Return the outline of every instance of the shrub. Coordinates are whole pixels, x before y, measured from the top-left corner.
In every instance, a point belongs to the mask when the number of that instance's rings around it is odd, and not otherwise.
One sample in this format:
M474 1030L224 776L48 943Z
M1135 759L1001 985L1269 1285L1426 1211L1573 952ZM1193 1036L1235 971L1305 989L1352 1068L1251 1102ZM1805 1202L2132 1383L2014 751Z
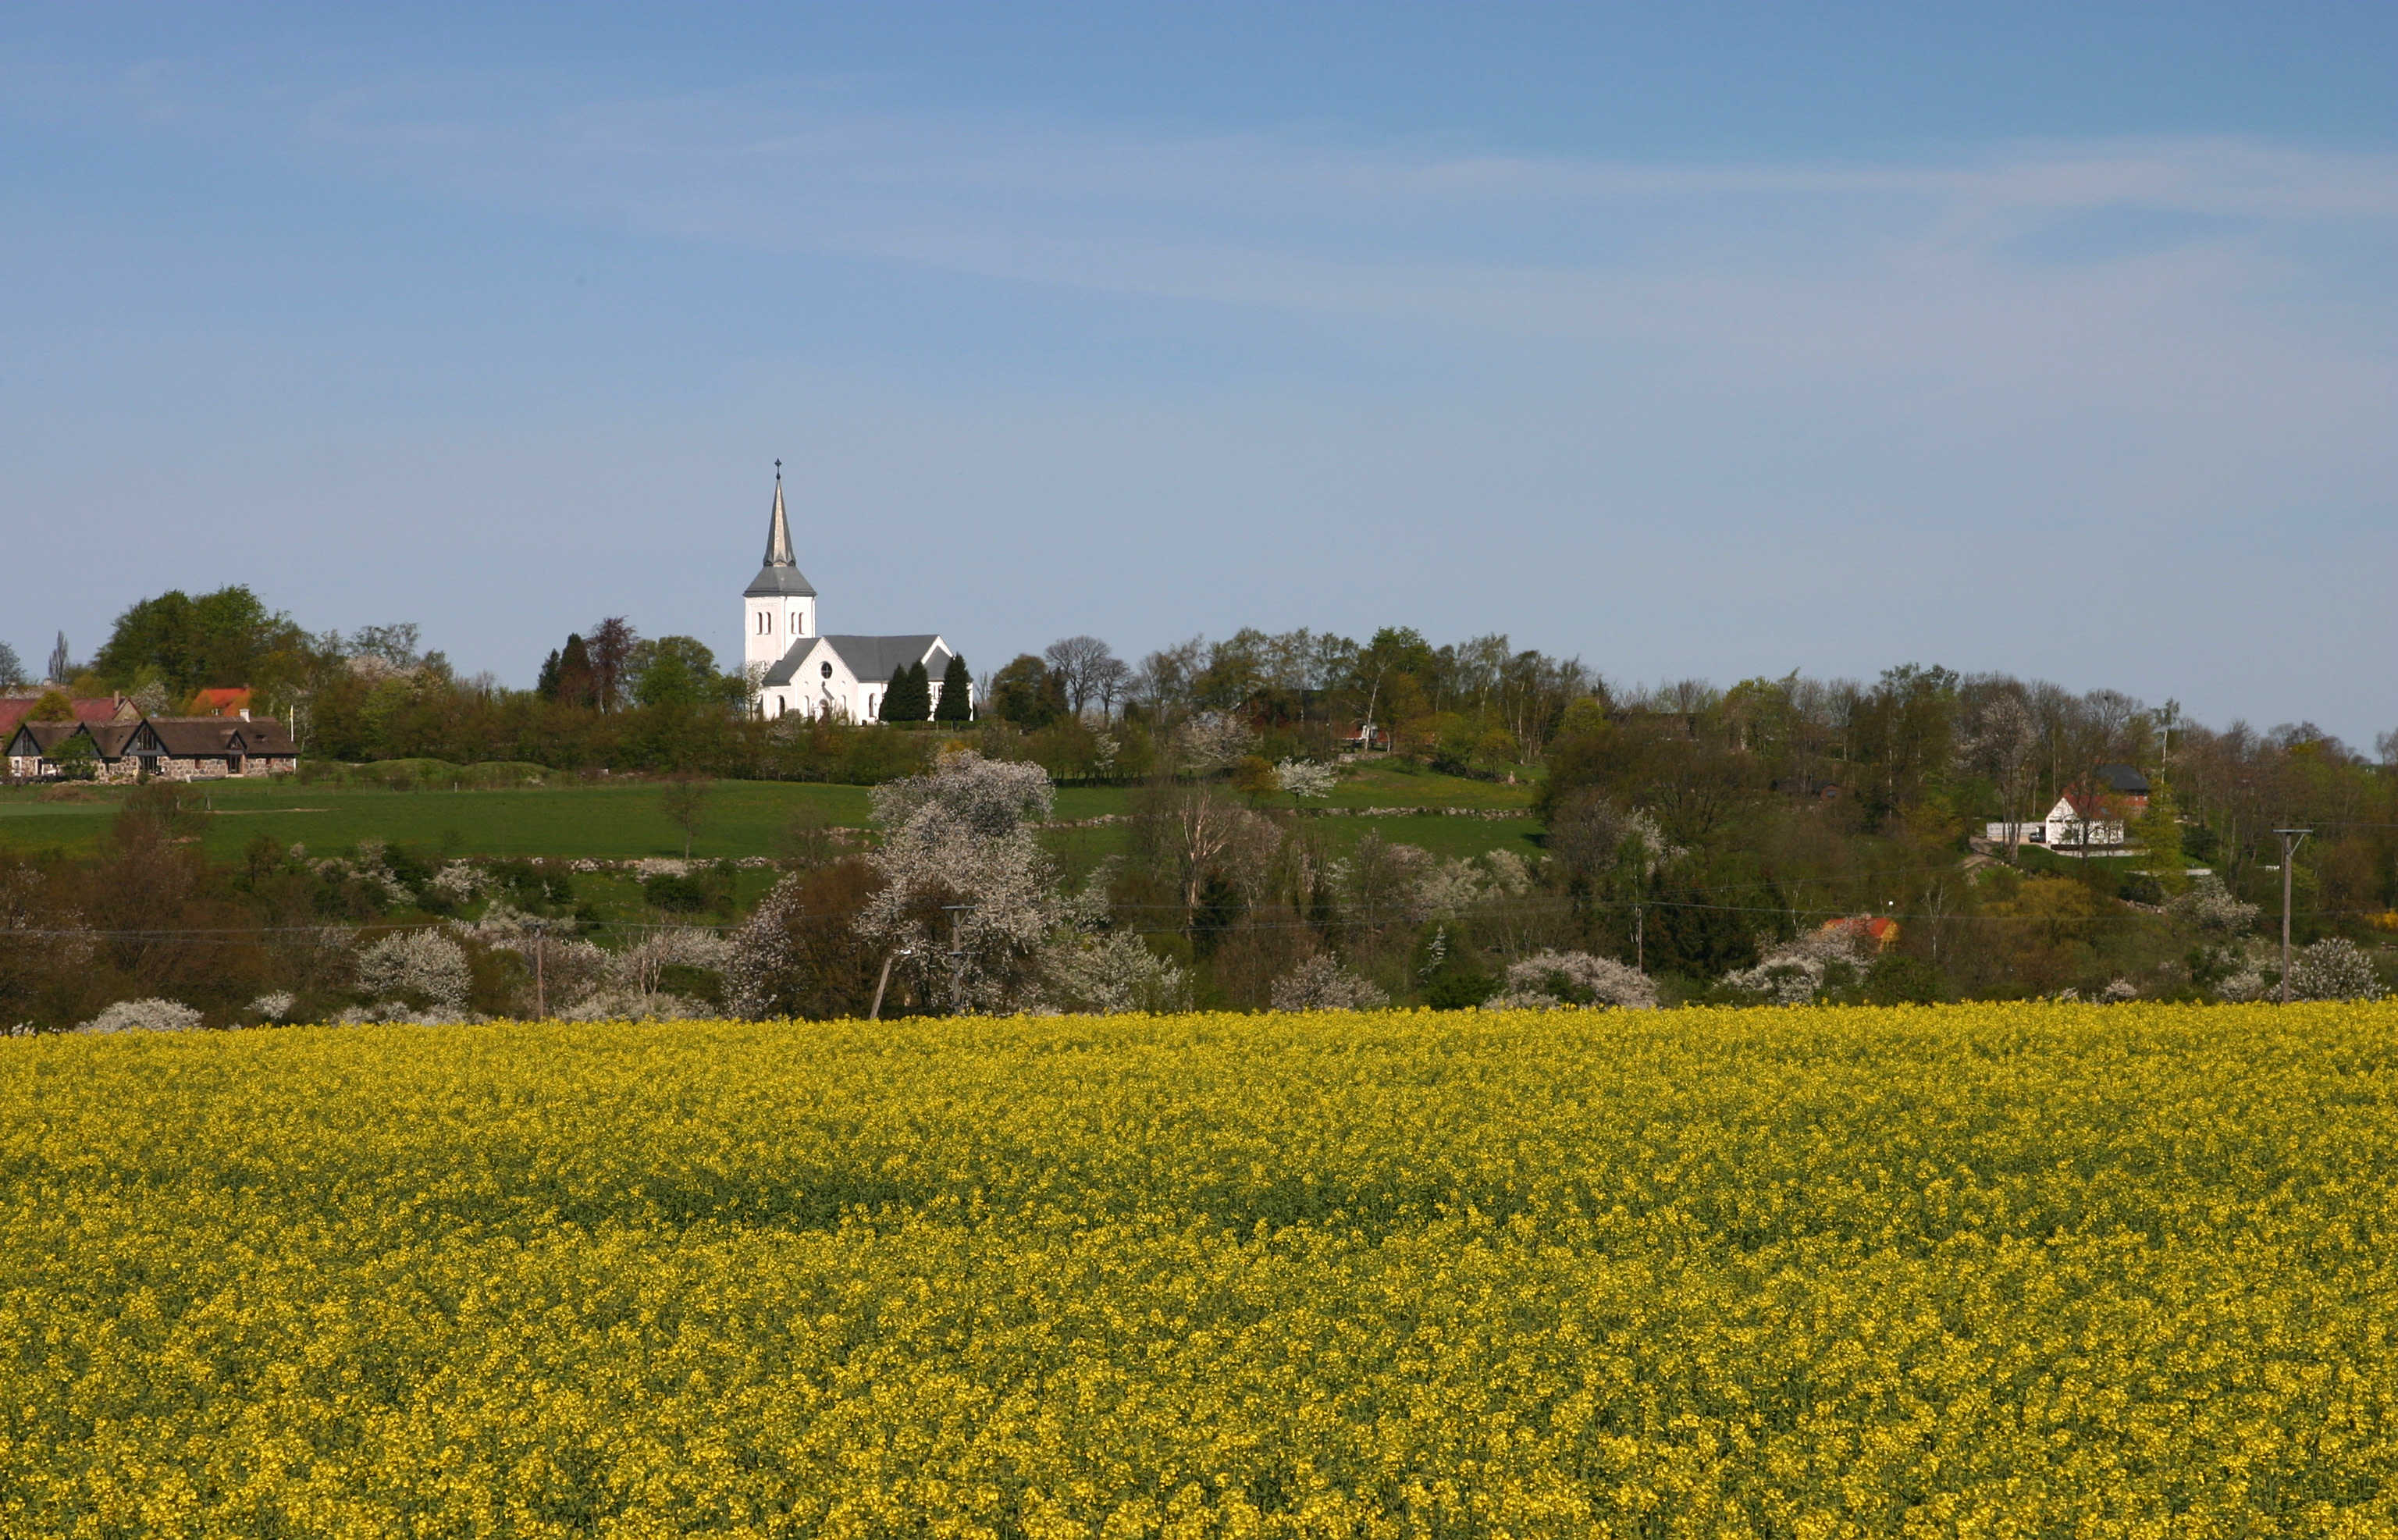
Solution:
M428 928L391 932L360 952L357 970L360 989L370 995L438 1014L462 1015L466 1010L472 975L464 948L439 931Z
M1187 1008L1192 995L1188 972L1151 951L1138 936L1122 933L1073 934L1045 950L1042 964L1044 993L1047 1003L1062 1010L1091 1013L1166 1012Z
M1435 973L1424 986L1423 1002L1434 1009L1465 1009L1483 1005L1499 991L1499 981L1489 975L1463 965L1452 965Z
M1926 960L1892 952L1877 959L1866 970L1864 982L1866 1000L1875 1005L1933 1004L1947 997L1947 979L1939 968Z
M1272 1007L1277 1011L1375 1009L1388 1005L1388 993L1374 983L1344 970L1333 957L1320 953L1302 962L1274 983L1271 993Z
M2328 938L2315 942L2295 955L2290 971L2290 997L2294 1000L2323 1001L2375 1000L2385 993L2364 953L2351 942L2342 938Z
M2259 912L2259 906L2241 899L2230 893L2220 878L2211 873L2196 878L2189 889L2171 903L2172 910L2207 934L2224 939L2246 931Z
M709 895L705 885L696 877L685 874L664 873L650 878L642 884L645 900L654 907L670 912L692 913L705 911L709 906Z
M104 1008L95 1018L77 1028L77 1032L100 1033L128 1032L181 1032L195 1030L201 1025L202 1012L168 998L149 998L118 1002Z
M1737 1002L1787 1005L1810 1004L1826 993L1854 985L1866 969L1866 951L1852 932L1842 925L1808 932L1772 949L1757 966L1730 973L1720 981L1723 993Z
M1514 963L1506 969L1503 993L1485 1004L1492 1010L1556 1008L1569 1005L1650 1010L1659 1005L1655 982L1624 964L1585 952L1551 951Z

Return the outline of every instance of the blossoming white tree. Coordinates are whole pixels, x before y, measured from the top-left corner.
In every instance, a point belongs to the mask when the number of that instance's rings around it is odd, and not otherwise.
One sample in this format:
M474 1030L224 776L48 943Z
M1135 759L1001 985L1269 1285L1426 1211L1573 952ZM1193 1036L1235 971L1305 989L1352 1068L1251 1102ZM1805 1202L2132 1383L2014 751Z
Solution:
M2244 933L2257 918L2260 906L2241 899L2229 892L2219 876L2209 873L2195 879L2189 889L2172 902L2171 909L2213 937L2230 937Z
M432 1019L455 1019L466 1010L471 974L465 952L459 943L438 929L420 928L393 932L361 951L356 963L359 988L389 1004L413 1008Z
M1049 1006L1069 1012L1116 1013L1135 1011L1165 1012L1188 1008L1191 995L1189 972L1152 951L1137 935L1122 932L1087 932L1076 930L1064 933L1044 950L1041 966L1043 996Z
M1274 766L1275 782L1281 791L1297 799L1318 799L1330 796L1337 778L1336 772L1330 765L1286 758Z
M2327 1001L2379 999L2385 993L2365 953L2344 938L2327 938L2310 944L2294 957L2290 972L2290 997L2295 1000Z
M1204 711L1192 716L1174 730L1171 742L1175 763L1179 769L1202 774L1233 764L1255 749L1257 734L1245 720L1230 712Z
M1379 1008L1388 1004L1388 995L1381 987L1342 968L1335 958L1320 953L1304 960L1273 985L1270 1006L1277 1011L1343 1009L1353 1010Z
M1731 990L1757 997L1762 1003L1788 1006L1809 1003L1826 988L1855 982L1870 961L1868 948L1846 926L1806 932L1772 949L1755 966L1728 974L1722 982Z
M857 919L857 928L909 974L920 999L939 1001L957 1012L1010 1009L1037 1001L1036 952L1064 912L1054 890L1054 868L1027 824L1048 814L1055 791L1040 766L985 760L969 750L945 755L934 772L876 789L875 815L888 831L881 845L867 858L883 883Z
M182 1032L198 1029L203 1019L200 1010L169 999L148 998L114 1003L76 1029L80 1033L107 1033L136 1031L157 1032Z
M1653 981L1624 964L1585 952L1550 951L1517 961L1505 969L1503 992L1485 1005L1489 1009L1556 1008L1570 1004L1637 1009L1654 1008L1659 1001Z

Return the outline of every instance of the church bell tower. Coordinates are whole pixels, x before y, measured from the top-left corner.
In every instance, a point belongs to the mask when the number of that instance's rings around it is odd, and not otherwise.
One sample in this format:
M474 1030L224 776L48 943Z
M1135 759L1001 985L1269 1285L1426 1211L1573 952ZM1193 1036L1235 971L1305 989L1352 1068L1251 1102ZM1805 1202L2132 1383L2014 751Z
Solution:
M777 461L769 537L763 564L744 595L745 636L743 656L745 665L772 665L782 658L795 642L819 635L816 618L816 592L796 566L782 487L781 462Z

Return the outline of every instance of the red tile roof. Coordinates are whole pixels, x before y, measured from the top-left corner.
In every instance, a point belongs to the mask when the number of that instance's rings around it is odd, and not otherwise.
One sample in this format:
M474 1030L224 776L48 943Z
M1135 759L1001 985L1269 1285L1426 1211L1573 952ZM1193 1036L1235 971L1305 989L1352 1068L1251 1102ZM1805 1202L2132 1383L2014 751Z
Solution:
M248 687L211 687L196 691L192 698L190 715L237 716L251 706L252 691Z
M126 709L127 704L121 697L113 696L88 699L76 699L71 702L76 721L96 723L116 721L120 712Z
M71 700L74 721L85 723L109 723L118 720L120 711L126 710L127 703L116 697ZM42 696L32 696L0 698L0 734L6 734L24 720Z
M1825 932L1844 932L1858 939L1873 943L1878 950L1885 949L1897 939L1901 930L1901 924L1891 917L1860 915L1825 921L1821 927Z

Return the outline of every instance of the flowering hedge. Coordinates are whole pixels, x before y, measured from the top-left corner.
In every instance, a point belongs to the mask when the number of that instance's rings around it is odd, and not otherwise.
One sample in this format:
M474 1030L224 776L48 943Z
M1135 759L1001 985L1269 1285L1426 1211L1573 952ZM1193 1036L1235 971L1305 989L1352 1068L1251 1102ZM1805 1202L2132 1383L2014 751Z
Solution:
M67 1037L0 1042L0 1533L195 1534L2385 1534L2398 1513L2398 1006L1319 1013L849 1023L518 1024Z

